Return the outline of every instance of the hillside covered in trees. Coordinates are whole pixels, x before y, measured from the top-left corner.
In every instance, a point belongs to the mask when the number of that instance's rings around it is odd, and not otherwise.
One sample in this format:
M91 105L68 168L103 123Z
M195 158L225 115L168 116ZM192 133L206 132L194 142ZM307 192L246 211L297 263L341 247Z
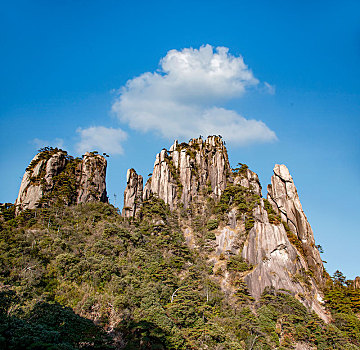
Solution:
M295 349L360 349L360 284L349 280L338 270L331 278L324 269L309 225L298 203L298 195L286 167L275 167L268 199L263 198L257 176L242 164L231 170L221 138L213 137L204 141L199 139L164 150L157 157L152 175L144 187L141 176L134 171L128 173L123 213L105 201L93 200L100 197L95 190L105 191L104 186L90 174L97 174L96 167L88 169L85 183L90 185L92 195L77 203L51 200L52 193L57 194L61 188L77 193L81 192L81 181L65 181L63 170L59 172L61 181L52 172L54 192L48 187L45 194L51 205L36 204L15 214L15 204L1 205L0 231L0 349ZM75 172L66 172L75 179L82 178ZM96 158L91 164L104 164L101 159ZM298 222L290 215L297 212Z

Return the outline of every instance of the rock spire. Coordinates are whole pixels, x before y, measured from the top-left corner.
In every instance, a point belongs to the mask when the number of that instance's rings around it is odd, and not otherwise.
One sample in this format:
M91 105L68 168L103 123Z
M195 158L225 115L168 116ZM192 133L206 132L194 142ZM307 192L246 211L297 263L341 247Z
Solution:
M138 215L141 207L143 194L143 178L140 174L139 176L134 169L129 169L127 172L127 185L124 194L124 206L121 214L125 217L133 217Z
M303 304L312 309L328 323L329 317L323 306L321 288L325 282L325 273L322 261L314 239L313 232L302 209L299 197L291 175L285 165L275 165L274 174L268 187L268 199L262 199L261 187L257 174L253 172L245 165L240 163L237 168L231 170L225 145L220 136L212 136L204 140L200 138L191 140L187 143L174 143L169 150L163 149L156 157L153 172L143 189L143 179L132 168L128 171L124 202L123 216L130 217L139 215L142 203L153 196L157 196L170 206L171 211L181 208L198 208L211 196L216 206L224 192L226 198L232 197L224 217L211 220L221 221L221 225L213 231L217 241L211 243L212 251L207 250L208 258L214 265L214 272L226 292L235 293L228 273L215 273L220 270L226 271L226 261L234 254L252 267L240 277L246 284L248 291L255 299L259 299L266 287L278 290L285 290L298 298ZM181 224L185 239L191 248L197 248L191 223L184 217ZM241 205L234 202L236 198L241 201Z
M55 148L47 148L35 156L26 170L22 180L18 196L15 203L16 207L16 214L24 210L48 206L59 201L66 205L97 201L107 202L106 185L105 181L107 162L105 158L93 152L88 152L81 158L74 158L68 155L65 151Z
M275 211L281 215L281 219L285 222L301 243L301 247L306 257L306 262L320 285L323 285L324 268L319 251L316 247L312 229L303 210L294 182L286 166L276 164L274 168L274 173L271 179L271 185L268 185L268 199Z
M354 289L360 289L360 278L358 275L354 280L353 285Z
M143 200L149 199L151 195L156 195L173 209L180 207L188 208L192 202L200 196L206 194L218 199L221 195L229 181L233 181L226 148L220 136L211 136L204 140L201 138L189 140L189 143L178 143L176 140L169 150L163 149L156 157L152 174L146 183L143 190ZM134 216L140 204L140 185L142 188L142 177L140 182L139 177L133 169L129 169L130 173L127 178L127 186L124 195L124 206L126 210L122 212L125 217Z

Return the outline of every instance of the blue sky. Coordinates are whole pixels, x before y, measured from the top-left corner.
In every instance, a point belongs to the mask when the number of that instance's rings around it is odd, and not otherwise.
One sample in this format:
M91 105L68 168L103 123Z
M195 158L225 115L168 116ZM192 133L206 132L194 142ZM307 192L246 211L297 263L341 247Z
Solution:
M360 142L360 2L354 1L182 1L15 1L2 4L0 14L0 79L1 181L0 202L11 202L15 200L24 170L40 146L61 144L71 155L81 155L85 147L107 151L110 155L108 166L108 191L111 203L116 199L121 206L127 168L133 167L144 176L151 172L155 156L163 147L168 148L177 136L182 142L218 128L226 140L232 166L242 161L259 174L265 192L275 163L286 163L295 181L305 212L314 230L316 242L322 245L329 274L340 268L350 279L360 274L359 259L360 234L358 223L360 184ZM220 62L222 67L214 77L206 69L207 62ZM182 63L184 59L193 69L185 76ZM220 55L216 47L227 47L228 51ZM204 66L194 69L200 61ZM145 85L139 88L139 79Z

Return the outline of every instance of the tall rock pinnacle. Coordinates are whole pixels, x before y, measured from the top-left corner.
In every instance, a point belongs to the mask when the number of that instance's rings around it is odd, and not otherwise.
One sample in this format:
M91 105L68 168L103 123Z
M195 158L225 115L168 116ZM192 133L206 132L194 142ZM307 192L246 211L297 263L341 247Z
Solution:
M124 193L124 205L122 213L123 217L132 217L137 216L141 207L143 192L143 178L140 174L139 176L134 169L129 169L127 172L127 186Z
M322 261L318 250L315 246L315 242L312 229L303 211L301 203L295 186L292 178L286 166L277 164L274 168L274 174L271 179L271 185L268 186L268 199L275 211L281 215L282 221L286 222L290 229L297 237L300 240L302 248L305 254L307 263L319 284L323 286L323 276L324 270Z
M323 307L321 288L324 284L324 268L319 252L316 247L312 230L303 211L293 180L285 165L275 165L272 183L268 188L268 200L262 198L261 187L257 174L251 171L246 165L239 163L239 167L231 170L226 149L221 137L211 136L204 140L200 138L191 140L187 143L174 143L169 150L163 149L156 157L153 173L143 188L143 179L132 169L128 170L127 185L124 195L123 217L137 217L144 202L155 196L163 200L173 211L182 208L189 209L190 217L181 217L181 225L184 236L190 247L195 248L195 233L191 223L193 210L198 214L202 215L201 207L211 196L213 209L210 213L211 222L215 222L217 227L212 231L216 239L205 250L209 260L214 264L215 275L226 292L232 293L236 289L231 283L230 273L218 272L227 267L226 262L234 255L248 264L249 269L238 276L246 285L249 292L255 299L259 299L267 286L276 290L285 290L295 296L306 306L313 309L322 319L329 322L329 316ZM219 217L222 207L225 211Z
M175 142L168 151L164 148L156 157L152 174L145 185L143 192L143 200L149 199L151 195L156 195L166 203L173 209L182 206L187 209L191 202L200 195L206 194L211 195L214 199L218 199L226 187L227 183L231 181L231 171L226 148L220 136L211 136L204 140L201 138L191 140L188 144ZM139 200L135 206L134 193L139 192L139 184L138 177L135 172L130 170L130 179L128 176L128 184L124 196L126 210L122 212L124 216L132 216L137 212L135 207L139 207Z
M34 209L40 207L45 207L57 202L60 202L66 205L96 201L107 202L106 185L105 180L107 163L105 158L93 152L85 154L82 159L70 157L64 150L48 148L39 153L35 156L26 170L22 180L18 196L16 202L16 214L26 209Z

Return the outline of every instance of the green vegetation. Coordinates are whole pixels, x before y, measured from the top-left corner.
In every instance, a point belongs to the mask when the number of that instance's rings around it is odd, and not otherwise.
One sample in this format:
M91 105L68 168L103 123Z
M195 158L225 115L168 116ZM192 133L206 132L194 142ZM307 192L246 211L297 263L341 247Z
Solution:
M229 274L236 294L230 298L220 287L221 270L218 275L213 273L214 264L206 260L206 244L215 238L214 231L222 222L213 215L223 216L229 208L236 205L240 214L250 222L251 213L259 198L240 186L229 186L217 206L209 200L205 215L188 215L185 220L191 220L191 228L204 242L200 249L190 250L179 227L180 218L176 211L171 212L162 200L155 197L144 203L139 218L123 219L112 205L97 202L69 207L57 203L48 208L29 210L14 218L11 204L1 207L0 231L0 347L4 349L227 349L292 349L299 341L321 349L355 349L359 347L359 321L356 316L359 311L354 298L348 312L343 308L335 314L334 323L327 325L286 292L265 291L259 302L250 297L241 276L252 268L238 255L232 255L222 262ZM330 292L326 301L331 309L335 310L334 297ZM344 281L339 287L335 282L333 288L347 289Z
M275 212L275 211L270 203L267 199L263 199L264 205L265 210L267 211L268 215L269 222L276 225L280 225L281 223L281 216Z
M67 152L60 149L56 147L57 148L49 147L45 147L38 150L38 152L39 152L36 158L32 160L30 164L26 169L26 171L32 172L32 171L39 162L43 160L47 160L49 159L55 154L61 151L62 152L67 155Z
M348 337L352 340L352 342L360 347L360 321L359 317L360 313L360 289L355 289L354 286L353 281L347 280L345 276L340 271L336 271L333 276L331 281L325 290L325 302L327 306L332 312L334 319L334 324Z
M96 326L93 322L74 313L72 309L68 307L64 307L57 303L38 302L25 312L18 305L19 300L15 292L10 290L0 291L0 343L1 349L7 350L38 349L64 349L68 350L77 349L114 349L113 342L109 335L100 327ZM17 307L15 312L10 309Z
M15 205L14 205L11 203L3 203L5 204L0 204L0 214L2 218L6 221L8 221L14 218L15 218Z
M244 272L249 270L253 267L243 260L243 258L239 255L235 255L237 256L231 256L227 262L227 270L231 271Z
M77 185L78 166L81 161L80 157L74 159L70 159L67 163L64 170L60 173L54 176L52 180L53 182L52 189L50 192L46 192L46 183L44 177L41 181L45 194L42 198L40 202L41 206L59 205L63 204L67 205L76 203L77 197L77 191L78 183Z
M228 185L222 194L218 203L216 204L215 211L219 216L220 219L222 219L225 213L229 212L232 207L237 208L239 217L245 220L245 228L248 233L254 225L253 210L256 206L260 204L260 196L254 193L250 190L240 185Z
M52 205L58 205L65 204L67 205L76 203L77 191L76 192L77 182L77 177L79 171L78 166L81 161L81 158L74 158L68 155L67 152L57 148L46 147L39 150L37 157L30 163L26 170L30 173L30 180L31 184L36 184L40 185L44 194L39 204L40 207L44 207ZM52 178L51 191L49 191L45 178L46 170L45 165L42 165L35 176L33 172L35 168L40 162L49 160L52 156L61 151L65 164L65 169L58 174L55 174ZM96 155L96 151L90 153Z
M246 175L248 168L248 166L246 164L238 163L236 168L233 168L232 170L233 174L237 176L242 175Z
M209 221L208 219L207 225L207 229L210 231L218 228L219 224L219 223L217 219L210 219Z

